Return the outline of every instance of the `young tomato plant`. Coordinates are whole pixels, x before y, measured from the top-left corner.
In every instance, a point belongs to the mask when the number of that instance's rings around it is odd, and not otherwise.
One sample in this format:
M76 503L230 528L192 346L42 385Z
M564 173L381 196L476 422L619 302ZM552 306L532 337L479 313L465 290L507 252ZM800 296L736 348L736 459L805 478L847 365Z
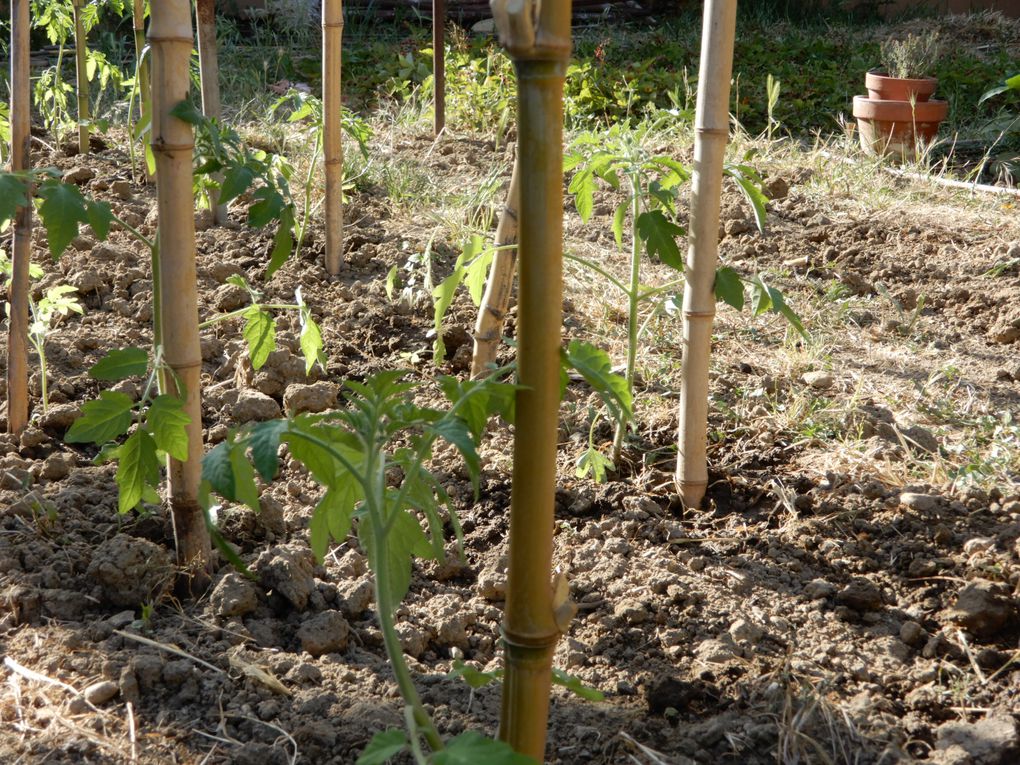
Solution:
M203 461L203 502L211 508L210 491L258 510L259 505L256 473L267 483L278 473L278 447L285 442L291 454L326 490L313 511L310 527L310 543L317 558L322 561L332 540L343 541L353 529L373 572L378 619L383 639L406 709L407 731L390 730L377 735L358 761L364 765L383 762L408 749L417 763L469 762L525 763L505 745L470 732L444 743L418 695L396 631L395 611L409 589L414 558L440 558L444 553L444 524L449 523L460 541L460 526L447 492L428 466L437 441L446 441L459 452L477 493L481 464L477 448L491 414L509 412L515 388L492 377L483 380L462 382L452 377L439 377L439 385L450 405L444 409L418 406L410 397L418 384L404 381L405 371L380 372L361 382L346 382L345 409L320 415L304 415L249 426L214 448ZM432 754L425 754L423 740Z
M43 413L48 412L48 372L45 345L47 339L62 319L73 313L83 314L83 308L76 298L70 295L77 292L77 288L64 284L49 288L44 296L37 301L30 298L29 304L33 319L29 326L29 340L38 355L40 366L41 400Z

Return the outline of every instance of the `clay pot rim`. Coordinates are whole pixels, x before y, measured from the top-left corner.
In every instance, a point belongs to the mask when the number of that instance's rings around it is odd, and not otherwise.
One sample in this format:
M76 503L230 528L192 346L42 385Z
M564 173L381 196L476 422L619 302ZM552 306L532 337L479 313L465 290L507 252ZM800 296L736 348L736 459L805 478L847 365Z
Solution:
M912 104L907 101L900 101L872 99L866 96L853 96L853 117L862 119L904 122L940 122L945 119L948 113L948 102L943 100L933 100Z
M937 78L929 76L918 78L902 78L892 77L879 68L868 70L865 79L867 88L869 78L876 80L875 87L878 87L882 81L895 81L910 84L915 84L919 85L924 84L937 83Z

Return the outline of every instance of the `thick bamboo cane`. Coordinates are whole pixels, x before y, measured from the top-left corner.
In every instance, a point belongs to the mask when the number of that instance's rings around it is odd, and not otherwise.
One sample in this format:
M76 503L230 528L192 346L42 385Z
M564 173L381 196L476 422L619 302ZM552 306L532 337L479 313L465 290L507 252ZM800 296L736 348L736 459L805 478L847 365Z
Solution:
M139 96L139 105L140 119L143 123L151 113L151 93L148 56L144 53L146 42L145 37L144 0L133 0L133 28L136 59L136 73L137 81L136 85ZM149 171L147 162L143 161L143 173L147 182L151 182L151 175Z
M682 385L676 478L684 505L697 508L704 496L708 481L706 453L710 348L715 307L714 282L718 256L718 230L724 157L729 125L728 104L735 34L736 0L706 0L703 25L699 86L697 101L689 240L683 308L684 320L683 338Z
M521 195L519 239L520 274L518 304L518 372L521 388L517 393L507 599L503 626L506 668L500 734L515 750L541 761L544 757L553 652L565 624L551 585L552 540L556 470L562 304L562 256L563 178L562 161L563 85L570 48L570 0L544 0L537 26L533 26L532 3L494 4L494 15L501 25L500 34L515 62L518 86L518 149Z
M202 111L207 118L220 119L221 115L218 56L217 51L215 16L215 0L196 0L196 17L201 87ZM228 221L227 206L219 204L219 191L213 188L209 195L210 206L213 211L215 224L222 224ZM218 174L214 179L222 182L222 174Z
M517 222L520 203L519 186L519 161L515 159L506 201L498 223L495 238L496 252L494 256L475 326L471 377L476 378L482 375L494 360L504 324L514 283L517 256L516 247L518 226Z
M343 157L341 133L342 105L342 45L343 17L341 0L322 0L322 56L323 78L322 93L323 115L323 157L325 177L325 266L328 273L334 276L339 275L342 259L344 210L342 193L343 173Z
M15 214L12 253L12 274L8 288L7 389L7 431L17 435L26 427L28 419L28 377L27 344L29 321L29 270L31 254L32 209L30 203L17 209ZM11 170L16 173L30 168L30 119L31 101L30 76L30 29L29 0L13 0L11 7L11 66L10 71L11 113Z
M87 39L82 20L81 12L86 0L72 0L75 43L77 100L78 110L78 136L79 154L89 154L89 132L90 112L89 83L87 75Z
M190 579L191 590L198 593L208 585L211 547L204 516L196 500L201 475L202 433L200 398L201 351L199 347L192 179L193 135L191 125L170 115L171 109L188 97L190 60L193 43L189 0L162 0L152 5L149 38L152 55L153 149L157 164L157 201L160 237L159 277L162 296L163 355L173 374L167 375L167 392L185 397L184 410L188 417L188 458L185 462L169 459L170 504L177 546L178 562Z
M445 28L447 16L446 0L433 0L433 46L434 121L434 133L438 137L445 128Z

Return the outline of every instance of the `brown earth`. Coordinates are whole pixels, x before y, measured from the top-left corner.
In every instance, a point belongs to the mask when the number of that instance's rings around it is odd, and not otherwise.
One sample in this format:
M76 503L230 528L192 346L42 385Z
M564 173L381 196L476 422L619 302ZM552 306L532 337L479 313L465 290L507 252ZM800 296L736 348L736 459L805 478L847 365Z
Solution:
M548 751L550 763L941 763L999 765L1020 762L1020 430L1020 244L1014 205L989 212L928 195L922 221L907 221L904 207L870 212L819 181L817 171L789 168L773 173L770 232L761 237L730 191L724 209L722 255L743 273L768 272L802 313L816 342L797 343L779 319L720 311L712 389L712 483L705 508L682 511L672 483L680 343L676 319L655 319L642 352L637 438L617 479L600 486L572 476L594 394L574 382L564 408L555 556L581 609L555 655L557 665L607 695L593 703L554 689ZM375 731L402 724L402 708L373 616L369 573L353 538L316 564L307 545L307 520L321 490L292 464L262 494L263 514L231 506L220 512L223 531L260 578L256 585L222 565L208 598L182 603L165 594L173 539L162 511L119 516L112 467L91 465L95 450L60 441L80 405L99 391L85 371L111 348L150 341L151 285L147 256L120 231L104 244L82 235L56 264L36 231L37 260L47 272L38 289L64 282L78 287L86 315L68 319L49 343L52 406L20 440L0 436L0 640L8 664L0 700L0 757L11 763L352 763ZM197 236L202 319L243 304L225 278L240 272L271 301L289 302L298 285L322 325L330 384L402 365L432 376L429 303L395 304L385 297L385 274L424 248L433 227L426 213L399 211L378 187L354 195L347 213L348 262L339 281L326 277L318 234L269 284L260 284L273 232L247 230L237 209L230 227L210 228L203 212ZM497 667L510 486L511 432L501 425L487 439L480 501L454 466L444 472L466 533L466 565L422 563L397 619L416 680L444 736L470 728L495 731L499 689L472 690L447 674L458 656L480 668ZM296 351L296 317L280 318L281 349L258 374L244 364L238 324L218 324L204 336L204 423L210 444L245 420L277 415L287 385L306 382ZM113 193L113 181L129 181L127 156L112 148L89 158L42 157L76 174L85 191L111 201L121 216L153 234L153 191L132 183L126 201ZM395 148L439 179L462 184L506 158L486 143L449 138L433 153L421 136ZM586 275L570 268L565 335L619 342L625 319ZM568 217L568 247L622 270L605 207L588 228ZM447 320L448 372L464 373L475 309L461 295ZM437 241L437 279L450 267L455 243Z

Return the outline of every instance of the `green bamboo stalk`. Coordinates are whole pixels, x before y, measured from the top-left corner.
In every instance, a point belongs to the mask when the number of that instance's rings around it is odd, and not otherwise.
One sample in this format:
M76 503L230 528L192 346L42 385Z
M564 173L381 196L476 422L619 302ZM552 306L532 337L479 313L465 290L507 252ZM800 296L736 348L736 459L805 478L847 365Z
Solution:
M32 208L30 203L17 209L15 214L12 253L12 274L8 289L8 311L9 323L7 343L7 431L18 435L28 424L28 365L27 350L29 319L29 270L31 254ZM31 101L30 78L30 29L29 0L14 0L11 4L11 61L10 70L11 172L24 171L30 169L30 119Z
M518 153L520 168L521 203L519 227L518 371L521 388L517 393L507 601L503 628L506 666L500 736L519 752L541 761L544 757L553 652L565 624L553 595L551 564L559 402L559 364L562 312L562 258L563 174L562 167L563 85L570 48L570 0L545 0L536 27L531 3L496 3L493 8L502 40L515 62L518 86Z

